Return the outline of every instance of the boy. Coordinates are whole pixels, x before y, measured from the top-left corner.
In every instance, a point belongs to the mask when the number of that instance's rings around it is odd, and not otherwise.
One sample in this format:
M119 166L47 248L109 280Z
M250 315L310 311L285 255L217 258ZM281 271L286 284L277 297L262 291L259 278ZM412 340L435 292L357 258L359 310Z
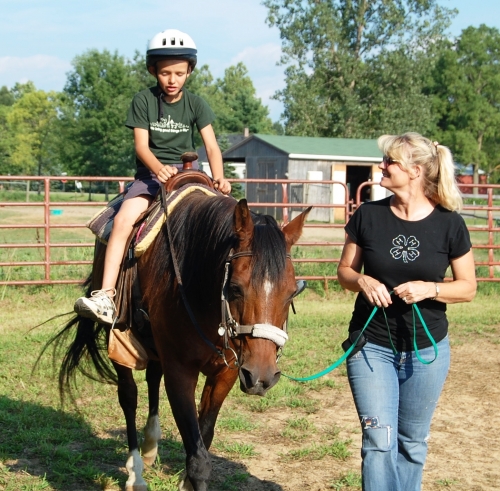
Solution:
M127 117L126 126L133 129L137 169L135 180L128 189L120 209L115 217L105 256L102 289L91 292L91 298L81 297L75 303L74 309L77 314L108 325L113 323L116 309L112 299L116 293L115 288L126 243L136 220L148 207L162 185L182 168L180 156L186 151L194 151L193 131L195 124L203 139L216 188L224 194L231 193L231 184L224 178L222 156L211 123L216 118L206 101L182 88L197 63L197 49L190 36L177 30L170 29L155 35L149 44L146 59L147 69L157 80L157 85L137 93L133 100Z

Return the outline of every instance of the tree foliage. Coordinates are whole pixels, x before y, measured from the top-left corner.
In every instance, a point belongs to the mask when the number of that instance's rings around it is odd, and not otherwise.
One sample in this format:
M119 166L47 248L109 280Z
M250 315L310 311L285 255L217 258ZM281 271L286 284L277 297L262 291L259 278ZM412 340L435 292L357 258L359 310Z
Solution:
M9 106L7 111L3 111L6 130L5 148L8 158L9 174L39 175L49 172L56 164L54 139L59 103L59 95L55 92L45 92L37 89L31 84L25 86L18 84L12 92L13 104Z
M256 95L256 90L244 64L240 62L236 66L231 66L225 70L224 77L220 79L214 79L207 65L195 70L188 81L187 88L207 101L217 116L214 126L215 134L243 133L246 127L252 133L273 133L273 124L270 118L268 109Z
M214 128L222 149L228 142L224 135L243 132L246 127L252 133L272 133L307 136L376 138L383 133L399 133L409 130L422 132L449 146L460 163L475 165L476 174L480 167L490 174L500 167L500 31L483 25L465 29L457 39L449 39L443 34L454 12L439 5L437 0L264 0L268 13L268 24L279 28L282 37L286 87L275 95L284 103L283 120L273 123L266 108L258 97L246 67L241 63L227 68L222 78L214 78L207 65L198 67L189 78L187 88L205 99L216 113ZM146 70L144 56L137 52L132 61L109 51L90 50L75 58L62 93L38 91L32 82L0 88L0 174L59 174L63 171L76 175L115 176L132 174L136 170L132 132L123 125L132 97L137 92L156 83ZM232 169L226 166L228 177Z
M432 121L426 96L422 92L423 76L429 68L429 52L433 52L433 45L441 38L453 12L441 6L434 0L263 0L268 10L268 24L280 28L283 54L282 63L286 65L286 87L275 96L285 104L284 119L287 134L315 136L372 137L383 132L399 132L406 129L425 131Z
M91 50L77 57L73 62L73 70L69 73L64 92L68 104L62 119L65 125L67 147L63 150L67 156L69 170L76 175L88 175L111 176L133 174L135 160L132 133L124 125L127 113L132 97L139 90L137 77L133 74L132 65L116 53L113 54L106 50L102 51Z
M497 29L482 25L478 28L474 27L467 27L455 42L449 42L447 48L443 50L434 70L429 85L429 92L433 97L436 120L436 134L441 142L451 147L457 160L464 164L473 164L476 171L481 167L490 173L500 162L500 33Z

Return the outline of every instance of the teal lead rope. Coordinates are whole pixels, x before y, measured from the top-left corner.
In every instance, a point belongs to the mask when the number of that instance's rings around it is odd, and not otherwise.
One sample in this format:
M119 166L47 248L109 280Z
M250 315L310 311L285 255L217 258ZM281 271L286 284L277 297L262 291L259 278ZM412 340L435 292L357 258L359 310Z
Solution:
M413 343L416 356L421 363L428 365L432 363L437 359L438 353L438 347L433 337L429 331L425 322L421 314L420 310L416 304L412 304L413 324L413 332L414 336ZM282 373L283 376L293 381L304 382L315 380L331 372L343 363L349 356L354 348L355 348L363 333L373 318L379 307L375 306L357 338L353 344L349 348L337 361L322 371L307 377L300 378L298 377L293 377ZM416 312L427 336L431 342L434 349L434 359L427 361L420 356L416 340L416 325L415 312ZM389 331L389 337L394 354L398 353L394 346ZM383 309L384 315L388 329L387 317L385 315L385 309ZM390 292L391 295L394 292Z

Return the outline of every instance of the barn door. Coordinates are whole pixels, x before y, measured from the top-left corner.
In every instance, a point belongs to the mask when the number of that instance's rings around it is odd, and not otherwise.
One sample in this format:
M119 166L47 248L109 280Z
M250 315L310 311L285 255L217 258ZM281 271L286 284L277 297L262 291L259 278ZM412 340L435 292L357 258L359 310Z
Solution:
M248 178L269 179L284 179L286 171L287 157L276 156L278 157L246 157ZM264 203L283 203L283 197L282 184L268 183L248 183L247 194L249 202ZM267 207L255 207L254 211L263 214L267 214L272 216L278 220L282 220L282 208L269 206Z

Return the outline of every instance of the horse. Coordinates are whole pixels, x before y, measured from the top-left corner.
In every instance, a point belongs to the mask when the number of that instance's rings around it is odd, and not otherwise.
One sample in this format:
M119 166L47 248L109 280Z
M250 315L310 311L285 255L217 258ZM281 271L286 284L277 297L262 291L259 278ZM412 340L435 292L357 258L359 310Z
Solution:
M128 445L126 491L147 491L147 485L142 476L144 464L151 465L156 459L161 432L158 415L161 377L186 453L185 471L179 485L180 490L206 491L211 472L211 463L208 451L212 442L215 424L222 404L237 379L243 393L262 396L278 382L281 373L277 365L278 353L287 338L285 331L289 308L298 289L290 253L292 245L299 239L309 208L281 228L271 216L252 214L246 201L220 195L212 196L196 191L187 196L168 215L159 233L148 248L137 260L137 274L142 294L143 309L148 313L157 359L149 359L146 370L149 410L142 444L139 448L136 424L137 388L131 369L108 360L105 349L110 328L77 315L51 340L65 354L58 374L61 396L71 388L77 370L96 379L117 383L119 401L125 417ZM93 270L89 278L89 291L100 287L105 246L96 247ZM195 390L200 372L206 376L198 411L195 402ZM67 348L62 341L74 337Z

